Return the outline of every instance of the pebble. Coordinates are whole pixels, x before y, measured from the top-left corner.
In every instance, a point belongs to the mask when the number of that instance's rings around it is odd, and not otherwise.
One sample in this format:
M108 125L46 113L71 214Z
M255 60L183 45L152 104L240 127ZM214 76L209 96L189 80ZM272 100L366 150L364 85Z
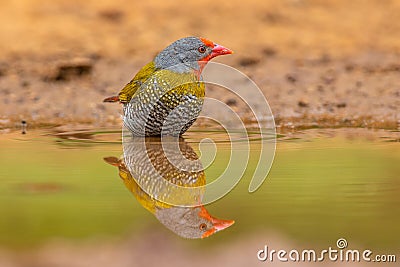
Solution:
M303 99L304 100L299 100L298 102L298 106L301 107L309 107L309 102L308 101Z

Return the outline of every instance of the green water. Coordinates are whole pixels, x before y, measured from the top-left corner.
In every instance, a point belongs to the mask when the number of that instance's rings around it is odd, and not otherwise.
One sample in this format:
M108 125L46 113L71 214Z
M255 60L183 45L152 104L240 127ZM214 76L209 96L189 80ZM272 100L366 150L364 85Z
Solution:
M258 155L259 141L255 138L251 141L252 153L247 172L235 189L222 199L207 206L211 213L223 218L236 220L235 225L217 234L204 243L208 244L237 240L249 234L271 231L280 233L296 241L316 245L331 244L341 237L371 248L382 249L387 248L396 249L400 247L400 144L397 132L358 130L349 137L348 133L354 130L338 130L312 131L303 133L279 136L275 158L270 174L262 186L254 193L250 194L247 190ZM105 163L102 158L109 156L121 157L122 151L120 133L113 131L69 133L55 135L48 132L30 132L26 135L10 134L1 137L0 174L0 247L28 247L40 245L54 239L64 239L83 240L94 237L122 237L136 231L146 231L148 225L155 229L163 227L150 213L140 206L118 177L117 169ZM230 146L224 140L222 132L200 132L186 134L186 139L196 151L199 140L206 137L217 137L217 156L213 164L206 170L207 179L211 180L223 171Z

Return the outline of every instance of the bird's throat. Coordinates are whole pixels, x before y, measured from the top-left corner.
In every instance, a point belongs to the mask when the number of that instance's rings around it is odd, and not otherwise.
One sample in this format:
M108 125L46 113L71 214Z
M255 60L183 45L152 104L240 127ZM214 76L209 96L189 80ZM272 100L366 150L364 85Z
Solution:
M198 79L200 80L201 75L203 70L211 58L211 56L208 56L208 57L201 59L203 60L198 61L198 64L199 68L195 70L195 73Z

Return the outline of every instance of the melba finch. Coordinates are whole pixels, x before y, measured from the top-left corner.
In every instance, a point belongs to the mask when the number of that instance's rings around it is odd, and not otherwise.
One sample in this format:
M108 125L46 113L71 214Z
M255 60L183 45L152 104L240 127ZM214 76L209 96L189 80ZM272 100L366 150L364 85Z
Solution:
M124 104L124 124L134 135L139 136L170 135L179 135L184 133L194 122L197 118L202 108L205 94L205 86L202 80L201 73L208 61L217 56L234 53L232 51L220 45L214 43L204 38L192 37L187 37L178 40L167 47L156 56L153 61L144 66L126 86L122 89L118 95L106 98L103 102L119 102Z

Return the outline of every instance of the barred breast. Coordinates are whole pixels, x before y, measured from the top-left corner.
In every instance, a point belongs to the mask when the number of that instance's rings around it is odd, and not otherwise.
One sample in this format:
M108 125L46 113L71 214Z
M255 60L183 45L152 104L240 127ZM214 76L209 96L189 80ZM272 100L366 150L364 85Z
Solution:
M159 70L142 84L140 88L129 103L124 106L124 125L136 136L176 135L181 135L192 125L199 115L203 106L205 89L204 83L199 81L193 73L176 73L170 70Z

